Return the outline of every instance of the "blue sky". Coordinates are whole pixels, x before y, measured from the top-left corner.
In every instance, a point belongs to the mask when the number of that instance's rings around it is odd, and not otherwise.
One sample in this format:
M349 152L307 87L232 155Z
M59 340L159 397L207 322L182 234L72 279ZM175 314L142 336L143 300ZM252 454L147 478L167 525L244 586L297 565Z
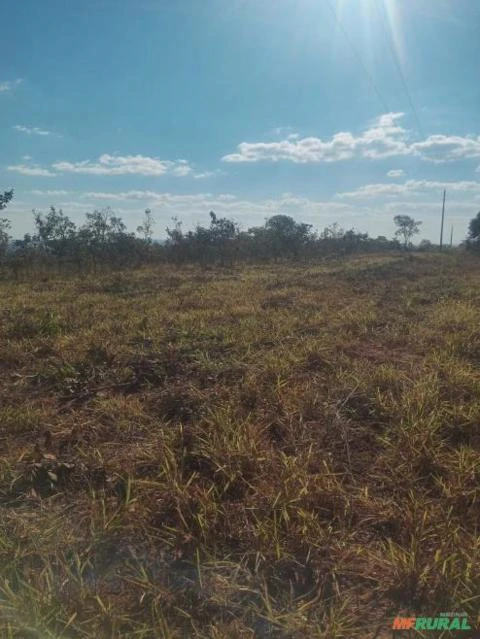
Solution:
M455 241L463 240L470 220L480 209L480 88L478 65L480 58L480 1L471 0L87 0L77 3L60 0L3 0L0 51L0 190L15 187L16 197L6 212L17 238L33 229L31 208L46 211L51 204L61 208L79 225L87 212L110 205L133 232L147 207L153 210L158 238L176 215L186 228L209 223L209 210L236 220L244 230L271 215L283 212L320 230L334 222L376 235L394 235L393 215L404 212L423 222L420 237L438 241L442 191L447 188L447 229L453 223Z

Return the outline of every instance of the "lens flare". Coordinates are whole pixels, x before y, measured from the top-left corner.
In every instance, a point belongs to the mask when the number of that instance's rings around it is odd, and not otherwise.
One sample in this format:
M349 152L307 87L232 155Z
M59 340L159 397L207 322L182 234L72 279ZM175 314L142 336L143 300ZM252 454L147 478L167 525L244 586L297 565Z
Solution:
M397 0L384 0L382 3L381 0L373 0L379 4L379 11L383 11L389 31L389 33L385 35L390 37L392 45L398 60L401 66L405 66L406 62L406 56L405 45L402 36L402 24L400 4Z

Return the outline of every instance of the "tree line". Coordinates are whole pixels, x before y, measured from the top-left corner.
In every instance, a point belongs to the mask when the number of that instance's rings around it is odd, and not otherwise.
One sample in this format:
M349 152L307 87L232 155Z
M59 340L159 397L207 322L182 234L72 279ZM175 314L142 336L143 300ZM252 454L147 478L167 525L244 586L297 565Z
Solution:
M111 268L139 266L146 263L169 262L177 264L196 263L206 266L213 265L230 266L238 262L279 262L285 260L306 260L347 255L360 252L374 252L412 248L412 237L418 233L421 223L405 215L395 215L394 222L397 228L393 240L380 235L374 238L353 229L345 230L335 223L320 232L313 231L311 224L297 222L290 216L278 214L267 219L264 225L242 231L235 222L210 211L210 222L208 226L197 225L195 229L184 233L181 221L172 217L173 226L166 229L167 239L163 244L153 240L154 219L150 209L146 209L142 223L136 230L137 234L127 232L125 224L109 207L86 214L85 223L78 228L61 210L51 206L47 214L33 210L34 232L26 235L20 240L13 240L9 233L11 226L8 218L0 218L0 258L4 272L10 270L17 274L21 271L35 271L54 268L80 272L94 272ZM470 245L474 245L480 234L480 212L470 229ZM13 190L0 193L0 211L6 208L14 194ZM434 247L427 239L420 243L420 251Z

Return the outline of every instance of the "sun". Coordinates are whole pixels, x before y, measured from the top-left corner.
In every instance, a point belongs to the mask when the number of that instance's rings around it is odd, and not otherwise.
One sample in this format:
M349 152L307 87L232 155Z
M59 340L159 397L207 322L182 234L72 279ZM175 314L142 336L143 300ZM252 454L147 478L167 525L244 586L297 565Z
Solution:
M383 41L397 59L398 63L403 67L406 62L406 53L404 44L402 24L403 23L402 12L406 6L400 0L326 0L334 11L338 21L342 25L348 24L351 28L352 23L356 24L367 47Z

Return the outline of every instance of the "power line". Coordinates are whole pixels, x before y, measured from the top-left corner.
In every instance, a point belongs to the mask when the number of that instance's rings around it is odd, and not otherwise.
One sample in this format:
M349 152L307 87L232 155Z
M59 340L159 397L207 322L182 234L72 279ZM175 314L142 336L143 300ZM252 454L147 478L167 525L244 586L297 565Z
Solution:
M404 74L395 48L392 43L391 37L388 33L387 38L392 57L402 82L405 93L410 107L414 116L418 130L424 140L426 138L415 106ZM374 0L374 4L381 15L385 30L387 33L388 24L385 15L385 7L380 8L378 1Z
M351 40L334 7L331 0L326 0L327 3L338 25L345 37L357 60L363 69L369 80L371 85L375 92L383 108L385 113L389 113L391 110L382 96L376 85L372 75L364 63L357 49Z
M366 66L357 48L353 43L348 33L339 17L331 0L326 0L328 6L351 49L367 77L383 108L385 113L392 111L383 97L376 84L372 75ZM391 42L391 38L387 38L393 59L402 83L404 91L415 120L417 128L423 139L426 138L418 113L409 90L408 85L395 49ZM377 8L381 14L385 29L387 26L387 22L383 11L379 9L377 2L375 1Z

